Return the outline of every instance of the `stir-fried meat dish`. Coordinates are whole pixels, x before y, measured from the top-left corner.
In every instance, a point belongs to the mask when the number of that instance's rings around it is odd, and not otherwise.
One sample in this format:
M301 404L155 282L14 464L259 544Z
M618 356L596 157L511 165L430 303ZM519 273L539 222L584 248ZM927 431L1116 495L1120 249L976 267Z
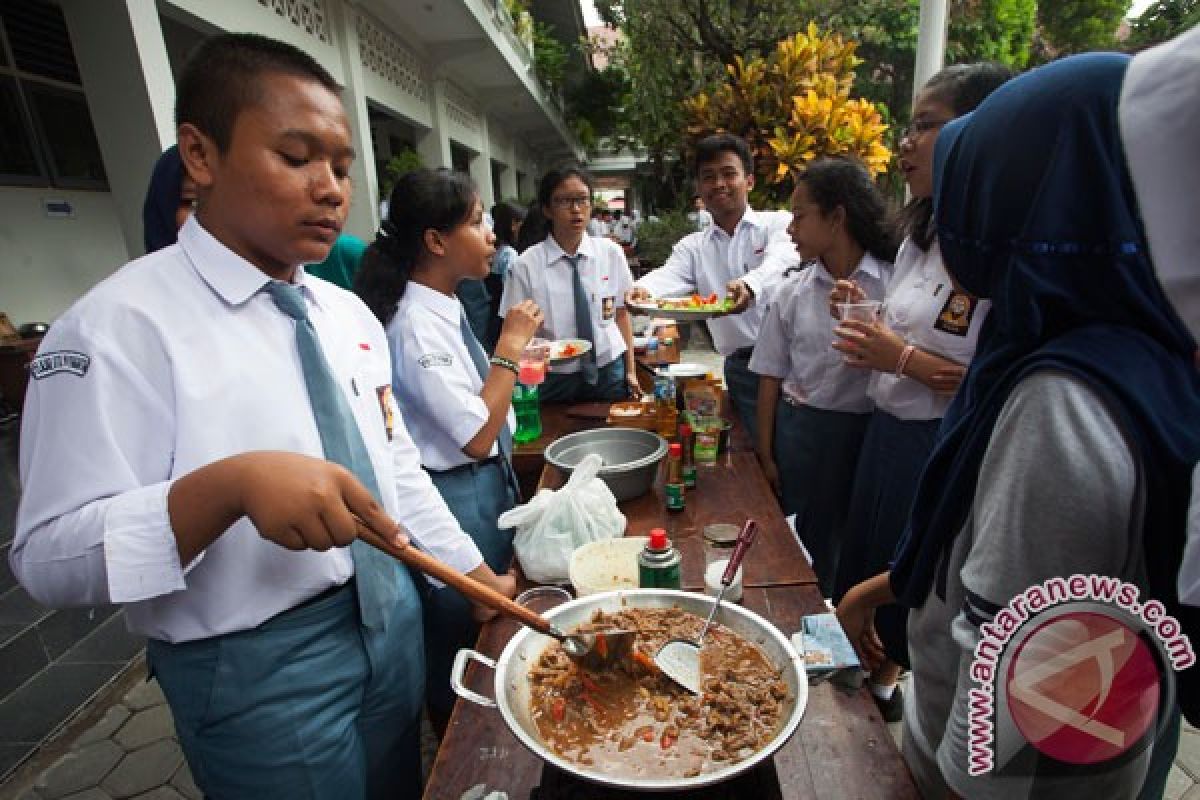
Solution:
M701 653L702 695L694 696L658 671L652 657L665 642L677 638L695 639L704 623L699 617L676 608L666 609L627 609L612 613L598 612L578 632L618 629L637 631L636 645L630 661L601 672L587 672L566 657L558 643L550 644L531 671L531 712L544 743L561 757L600 772L621 777L691 777L716 770L752 756L779 731L789 690L760 647L718 624L710 628Z

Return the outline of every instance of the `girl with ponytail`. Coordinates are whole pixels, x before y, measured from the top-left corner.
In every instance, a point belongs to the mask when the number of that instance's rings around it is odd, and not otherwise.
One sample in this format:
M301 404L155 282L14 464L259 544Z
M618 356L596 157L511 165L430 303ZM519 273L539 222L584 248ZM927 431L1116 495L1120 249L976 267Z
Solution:
M511 401L520 355L543 320L541 310L530 300L509 309L490 361L472 330L455 290L460 281L488 276L496 238L485 223L481 201L469 176L449 171L421 169L407 174L396 183L378 239L369 247L356 280L356 291L386 327L393 361L392 387L424 466L462 528L472 537L491 570L502 574L510 567L512 533L496 528L497 517L516 504L518 491L511 463L513 419ZM424 604L427 665L427 704L436 728L442 731L454 704L449 682L451 662L458 649L472 644L478 633L469 601L449 587L433 590Z

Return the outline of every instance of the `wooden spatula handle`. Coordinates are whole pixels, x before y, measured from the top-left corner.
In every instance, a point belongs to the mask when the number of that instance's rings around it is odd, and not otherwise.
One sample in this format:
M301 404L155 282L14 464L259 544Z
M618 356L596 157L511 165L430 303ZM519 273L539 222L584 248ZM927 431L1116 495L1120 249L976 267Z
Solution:
M411 545L399 546L370 529L362 520L356 520L359 538L377 549L458 590L466 597L516 619L526 625L544 634L550 634L551 624L539 614L522 606L482 583L458 571Z

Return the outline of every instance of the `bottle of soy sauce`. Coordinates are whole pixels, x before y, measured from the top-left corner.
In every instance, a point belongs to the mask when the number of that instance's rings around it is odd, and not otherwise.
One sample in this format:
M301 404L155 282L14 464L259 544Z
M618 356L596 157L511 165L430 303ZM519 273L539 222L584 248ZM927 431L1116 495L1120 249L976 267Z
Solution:
M648 543L638 557L639 571L639 587L644 588L681 589L681 555L673 546L664 529L658 528L651 530Z

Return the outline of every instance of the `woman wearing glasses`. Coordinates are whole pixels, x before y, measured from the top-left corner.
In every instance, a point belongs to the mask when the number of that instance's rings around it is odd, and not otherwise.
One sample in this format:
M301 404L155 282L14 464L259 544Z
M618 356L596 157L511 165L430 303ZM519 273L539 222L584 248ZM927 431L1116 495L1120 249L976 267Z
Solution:
M545 239L524 251L509 273L500 306L500 314L530 298L544 311L545 321L540 334L551 340L584 339L591 343L591 350L575 361L553 366L539 392L543 402L560 403L621 400L640 393L637 387L631 322L622 298L634 282L624 254L616 242L586 234L591 208L592 178L579 166L568 165L549 171L540 182L538 200L548 223Z
M933 151L938 132L943 124L974 109L988 94L1012 76L1008 69L994 63L949 66L932 77L915 99L911 123L900 143L900 161L912 198L900 219L906 236L896 257L894 275L888 287L883 319L874 323L840 321L834 347L844 353L849 365L872 370L868 393L875 404L859 457L834 589L835 604L856 584L887 569L908 518L918 479L933 445L940 421L973 355L988 304L961 290L948 274L941 257L932 221ZM902 713L902 697L895 687L901 663L907 664L904 612L894 605L877 610L876 627L890 659L872 673L870 687L886 721L898 721ZM848 281L839 281L832 302L857 302L864 298L861 288Z

